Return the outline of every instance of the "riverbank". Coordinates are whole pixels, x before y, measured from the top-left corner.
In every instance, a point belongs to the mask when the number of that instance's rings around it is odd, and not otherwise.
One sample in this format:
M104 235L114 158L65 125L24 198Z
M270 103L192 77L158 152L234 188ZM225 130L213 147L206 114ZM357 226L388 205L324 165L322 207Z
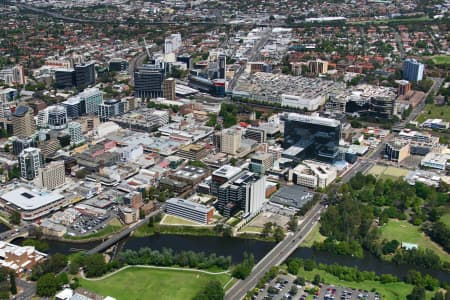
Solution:
M148 266L128 266L98 280L94 280L81 278L79 282L82 287L103 295L108 295L123 300L129 300L142 299L142 295L149 299L172 300L183 300L192 298L205 287L210 280L219 280L224 288L232 286L232 279L230 273L216 273L205 271L189 269L168 268L164 268Z

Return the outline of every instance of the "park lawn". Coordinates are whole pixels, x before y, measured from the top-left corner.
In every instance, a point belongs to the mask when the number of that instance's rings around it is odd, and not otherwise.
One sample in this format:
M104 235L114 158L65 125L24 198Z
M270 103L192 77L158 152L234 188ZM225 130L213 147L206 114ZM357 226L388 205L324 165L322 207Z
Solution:
M450 64L450 55L436 55L438 56L434 56L431 58L433 62L437 65L441 65Z
M338 286L346 287L355 289L359 289L371 291L377 291L381 296L383 300L402 300L407 299L407 295L412 291L414 285L407 284L403 282L399 282L383 284L378 281L367 281L357 282L341 280L337 277L326 272L322 270L315 269L312 271L306 271L302 268L300 268L298 275L304 277L307 281L311 282L316 274L319 274L323 282L327 284ZM427 292L426 298L427 300L431 299L435 292Z
M393 219L390 219L388 223L381 228L381 239L392 240L396 239L400 242L414 243L418 245L420 249L429 249L433 251L444 261L450 262L450 255L423 233L418 226L413 225L406 221L402 221Z
M315 241L316 242L322 242L327 238L324 236L319 232L320 228L320 224L318 222L311 231L306 237L304 241L302 242L300 246L303 247L312 247Z
M450 212L448 212L441 216L440 220L445 224L450 227Z
M432 104L426 104L425 108L424 108L419 116L418 116L417 120L420 124L428 119L441 119L447 122L450 122L450 105L436 106L438 105Z
M217 279L224 285L231 279L230 274L225 274L213 275L195 272L176 270L167 270L133 267L121 271L107 278L101 280L93 281L80 278L80 286L104 296L110 296L120 300L135 300L148 299L171 300L187 300L193 298L210 280Z
M176 216L165 214L163 218L160 223L166 225L201 225L200 223L196 222L183 218Z

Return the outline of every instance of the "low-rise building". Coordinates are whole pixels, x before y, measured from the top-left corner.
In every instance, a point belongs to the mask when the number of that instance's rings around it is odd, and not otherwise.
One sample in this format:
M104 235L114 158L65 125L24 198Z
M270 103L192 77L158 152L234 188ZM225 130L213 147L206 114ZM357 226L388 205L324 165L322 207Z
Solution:
M63 207L69 205L69 201L61 194L55 191L54 192L50 192L43 190L38 190L33 188L29 188L25 186L20 186L5 193L0 196L0 203L3 208L4 209L9 212L17 211L21 214L21 218L25 221L32 221L46 215Z
M428 153L421 161L421 166L423 167L436 169L441 170L445 170L447 165L449 164L448 162L450 159L450 155L448 154L434 153Z
M298 165L293 169L289 173L289 179L293 181L294 183L311 188L324 188L334 181L337 175L337 169L331 165L316 162L312 161L304 161L303 163Z
M210 207L187 200L182 199L178 198L172 198L166 201L166 213L181 217L197 222L204 224L209 224L211 221L214 214L214 208Z
M8 269L14 272L18 275L24 274L29 271L38 263L44 260L47 255L41 252L37 251L34 247L30 246L25 246L23 247L16 245L0 241L0 266Z
M138 208L126 207L121 207L119 210L119 216L123 223L124 222L126 224L130 224L135 222L138 221L139 217L139 210Z
M385 148L385 157L391 161L400 162L406 158L410 155L410 146L409 142L401 142L397 140L395 141L386 143Z

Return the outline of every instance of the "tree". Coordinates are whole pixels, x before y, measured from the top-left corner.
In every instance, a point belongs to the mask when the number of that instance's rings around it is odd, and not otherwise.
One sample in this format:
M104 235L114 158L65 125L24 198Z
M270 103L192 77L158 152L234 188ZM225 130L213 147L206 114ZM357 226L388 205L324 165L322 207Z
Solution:
M273 223L272 222L268 222L263 225L263 229L261 233L262 236L266 238L266 237L270 236L270 235L272 232Z
M14 272L10 272L9 276L10 282L10 290L13 295L17 294L17 289L15 279L15 274Z
M9 219L10 223L15 225L19 225L21 221L21 216L19 212L15 211L14 211L10 214Z
M67 284L69 283L69 279L67 273L65 272L61 272L63 273L58 274L55 279L57 283L58 286L63 286L61 285Z
M294 281L294 282L296 285L305 286L305 281L304 277L299 277L301 276L297 277Z
M312 282L313 284L318 285L320 284L321 280L321 278L319 274L315 274L314 278Z
M299 261L295 259L292 259L287 262L288 267L288 272L294 275L296 275L297 274L300 267L300 265Z
M193 299L194 300L221 300L224 298L225 294L221 283L217 280L212 280L207 283L207 284L204 289L197 294Z
M49 297L54 296L57 290L57 283L55 279L55 274L53 273L47 273L39 278L37 282L37 295L44 297Z
M280 226L277 226L274 231L274 237L276 242L279 242L283 240L285 236L285 234L283 230Z
M425 294L425 290L423 287L419 286L415 286L412 291L407 297L407 300L424 300L426 299Z
M298 289L297 286L293 285L293 287L292 285L289 291L289 294L293 296L294 296L298 293Z
M298 228L298 216L297 218L294 214L293 216L291 216L290 220L287 225L290 231L296 231Z

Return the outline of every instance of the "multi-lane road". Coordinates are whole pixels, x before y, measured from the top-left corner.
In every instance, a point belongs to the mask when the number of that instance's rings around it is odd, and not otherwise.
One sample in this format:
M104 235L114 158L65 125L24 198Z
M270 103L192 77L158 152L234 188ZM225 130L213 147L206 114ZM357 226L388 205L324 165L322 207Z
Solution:
M240 280L226 292L225 299L228 300L235 300L242 299L250 289L251 289L256 285L258 281L271 267L279 265L287 259L295 250L313 228L315 225L323 207L321 204L317 204L308 212L303 221L301 229L299 231L289 234L284 240L279 243L262 259L258 263L253 269L251 274L244 280Z

